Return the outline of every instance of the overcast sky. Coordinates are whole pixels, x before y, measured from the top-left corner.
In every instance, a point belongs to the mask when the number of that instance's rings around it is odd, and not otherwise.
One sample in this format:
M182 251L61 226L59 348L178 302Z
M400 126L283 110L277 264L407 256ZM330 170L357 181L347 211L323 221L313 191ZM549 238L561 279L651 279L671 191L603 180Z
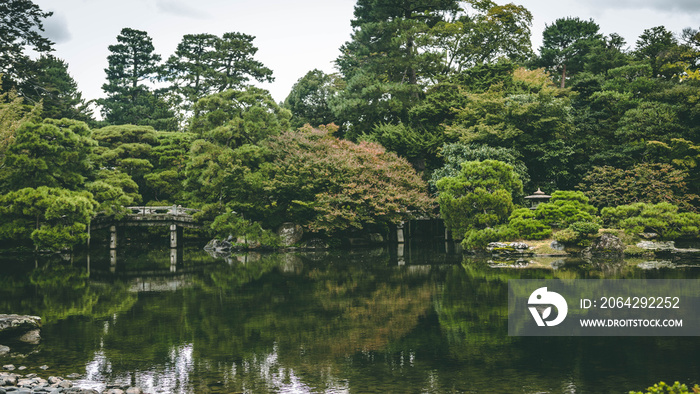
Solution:
M76 0L33 0L45 11L53 11L54 15L45 21L46 35L56 43L54 55L69 62L69 70L86 99L103 97L101 87L105 82L104 70L107 66L108 46L116 43L116 37L124 26L145 31L152 37L156 52L166 59L172 54L184 34L239 32L256 36L254 43L259 49L256 58L273 70L276 81L259 85L270 91L276 101L283 101L296 81L310 70L317 68L327 72L334 72L332 61L339 55L339 47L350 38L354 0ZM541 45L541 31L558 18L570 16L593 20L599 24L603 34L617 33L623 36L631 48L644 29L661 25L678 34L685 27L700 28L700 0L515 0L533 13L532 39L535 50ZM496 0L500 5L507 2Z

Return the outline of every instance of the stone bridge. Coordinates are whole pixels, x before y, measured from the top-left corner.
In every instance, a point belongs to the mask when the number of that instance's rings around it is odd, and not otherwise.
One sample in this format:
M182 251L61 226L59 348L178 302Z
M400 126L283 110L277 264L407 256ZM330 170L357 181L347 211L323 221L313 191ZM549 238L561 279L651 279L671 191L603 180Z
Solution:
M98 216L93 219L88 228L88 245L91 230L94 230L106 228L110 228L110 249L117 249L117 228L122 227L145 226L170 226L170 244L171 248L177 248L179 245L178 241L182 238L182 229L186 227L189 228L201 228L200 224L196 223L192 215L199 210L188 208L177 205L170 206L138 206L124 207L129 213L118 219L114 217Z

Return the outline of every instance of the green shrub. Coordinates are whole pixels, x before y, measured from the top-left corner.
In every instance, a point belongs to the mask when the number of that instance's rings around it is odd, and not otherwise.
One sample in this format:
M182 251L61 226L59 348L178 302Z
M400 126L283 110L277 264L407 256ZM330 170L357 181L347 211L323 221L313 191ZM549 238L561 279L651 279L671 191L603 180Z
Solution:
M577 242L578 236L576 232L569 228L554 233L553 238L557 241L563 244L573 244Z
M511 166L503 162L492 160L474 161L462 163L462 170L457 176L441 178L438 182L440 212L446 226L456 235L464 234L466 239L468 232L488 229L505 223L513 210L513 197L522 194L522 183Z
M569 227L573 231L583 235L590 235L597 234L600 228L600 227L597 223L591 222L579 221L571 224Z
M567 228L554 234L554 238L559 242L566 245L587 246L591 244L591 236L597 234L599 229L599 224L591 222L578 221L573 223Z
M651 204L641 203L605 208L600 212L604 222L611 227L621 228L628 234L635 234L645 232L657 233L661 239L672 239L697 237L700 232L700 214L689 212L678 213L679 206L668 203Z
M596 222L597 209L588 203L588 199L582 192L572 191L555 191L552 195L551 200L547 203L539 204L535 210L535 217L539 219L544 223L557 228L565 228L575 222Z
M467 231L461 244L466 249L483 249L491 242L506 241L514 239L518 236L517 232L513 229L506 225L500 225L502 226L491 227L483 229L472 229Z
M509 225L521 238L531 240L539 240L549 238L552 234L552 229L541 221L535 218L535 214L533 210L526 208L521 208L513 211L509 219Z
M646 391L630 391L629 394L658 394L671 393L675 394L696 393L700 393L700 386L695 385L690 392L688 388L685 384L681 384L677 381L671 386L662 381L658 383L653 386L647 388Z
M241 216L234 212L230 212L217 216L211 226L217 237L224 238L230 236L239 237L243 237L247 243L258 243L267 247L277 247L281 245L279 237L274 233L268 230L263 229L259 223L246 220Z

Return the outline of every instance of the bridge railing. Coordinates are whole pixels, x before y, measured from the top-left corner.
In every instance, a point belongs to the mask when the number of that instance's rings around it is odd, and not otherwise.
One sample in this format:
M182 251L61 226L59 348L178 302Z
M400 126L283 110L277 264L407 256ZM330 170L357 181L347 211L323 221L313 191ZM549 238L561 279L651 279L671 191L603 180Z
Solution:
M132 215L161 215L190 216L195 213L199 211L199 209L187 208L180 206L173 205L171 206L136 206L124 207L129 210L130 210Z

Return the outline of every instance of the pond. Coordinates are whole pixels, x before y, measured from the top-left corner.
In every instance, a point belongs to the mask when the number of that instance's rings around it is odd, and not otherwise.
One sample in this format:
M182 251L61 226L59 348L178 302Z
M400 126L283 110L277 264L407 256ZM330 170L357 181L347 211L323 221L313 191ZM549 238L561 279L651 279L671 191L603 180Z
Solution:
M637 265L644 260L591 261L556 258L532 258L532 268L509 268L446 250L445 243L428 241L406 244L400 251L397 246L309 253L243 254L224 259L207 255L198 244L172 256L168 247L131 245L111 256L108 249L96 247L87 255L41 257L0 255L0 313L35 314L44 320L40 345L7 344L13 353L0 358L0 364L27 365L27 372L64 376L77 372L79 386L104 389L105 384L137 385L152 393L254 393L277 392L302 393L562 393L623 392L644 388L660 380L695 384L700 379L700 340L696 337L509 337L507 323L507 281L514 278L700 278L699 260L674 260L646 270ZM48 364L48 372L37 369Z

